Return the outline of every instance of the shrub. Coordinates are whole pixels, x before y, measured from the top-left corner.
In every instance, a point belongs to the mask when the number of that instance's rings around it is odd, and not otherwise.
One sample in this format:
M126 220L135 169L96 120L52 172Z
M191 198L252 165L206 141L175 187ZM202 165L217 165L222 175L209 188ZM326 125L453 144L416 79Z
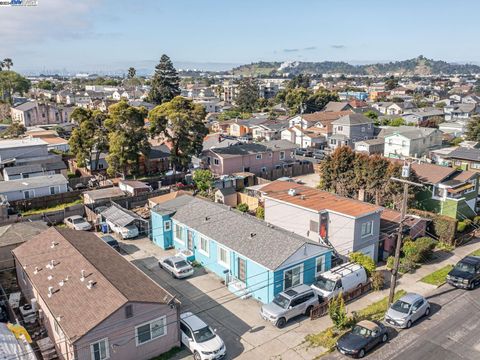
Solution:
M385 281L383 273L380 271L374 271L371 275L372 288L374 291L378 291L383 289Z
M342 293L337 294L339 295L330 300L328 307L328 313L332 321L336 328L341 329L345 328L348 322L348 318Z
M475 216L473 219L473 224L476 225L480 225L480 216Z
M452 252L455 248L454 246L446 243L442 241L438 241L435 247L438 250L449 252Z
M457 224L457 232L461 233L465 231L467 227L467 224L463 221L459 221Z
M393 269L394 263L394 256L389 256L387 259L386 265L387 269Z
M430 232L441 241L453 245L455 244L455 240L456 228L457 220L446 216L440 215L430 212L420 210L416 209L409 209L409 212L426 218L432 219L431 228Z
M365 269L368 277L370 277L373 272L375 271L376 267L375 263L371 257L360 252L354 252L349 255L350 262L351 261L357 263L363 266Z
M256 217L263 220L265 217L265 209L263 207L259 206L258 208L257 206L256 213Z
M246 213L249 209L248 204L244 203L241 203L237 205L236 209L240 211L241 212Z
M402 251L405 259L413 263L419 263L424 262L430 258L433 250L436 244L436 241L429 237L421 237L414 241L410 240L405 241L402 247Z
M416 267L416 263L410 259L404 257L400 259L399 272L404 273L408 273L413 271Z
M209 170L196 170L193 174L193 180L198 190L202 192L206 192L211 189L213 185L214 177L211 171Z

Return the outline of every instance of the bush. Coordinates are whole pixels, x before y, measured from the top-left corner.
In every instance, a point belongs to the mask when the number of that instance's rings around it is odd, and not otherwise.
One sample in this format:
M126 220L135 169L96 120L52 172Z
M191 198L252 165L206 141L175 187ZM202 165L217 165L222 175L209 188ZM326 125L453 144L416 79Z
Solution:
M206 192L210 190L211 189L213 185L214 177L211 171L209 170L196 170L193 174L193 180L198 190L202 192Z
M378 291L383 289L385 281L383 273L380 271L374 271L371 275L372 288L374 291Z
M344 301L342 293L337 294L339 295L330 300L328 307L328 313L332 321L336 328L341 329L345 328L348 323L348 319Z
M236 209L241 212L246 213L249 209L248 204L244 203L241 203L237 205Z
M442 241L438 241L435 247L435 249L448 252L452 252L455 248L455 247Z
M475 216L473 219L473 224L476 225L480 225L480 216Z
M257 206L256 213L256 217L263 220L265 217L265 209L263 207L259 206L258 208Z
M409 209L409 212L416 215L427 218L432 219L431 228L430 232L441 241L453 245L455 244L455 240L456 228L457 220L446 216L440 215L430 212L414 209Z
M402 251L405 259L413 263L421 263L426 261L432 256L433 250L436 244L435 240L429 237L422 237L415 240L416 241L410 240L405 241L402 247Z
M360 252L354 252L350 254L349 253L349 257L350 261L357 263L364 267L366 271L368 277L370 277L373 272L375 271L376 267L375 263L371 257Z
M410 259L405 257L401 257L399 265L399 269L398 269L400 273L407 273L413 271L416 267L416 263L414 262ZM394 265L394 256L390 256L387 260L387 269L392 270Z
M463 221L459 221L457 224L457 232L461 233L465 231L467 227L467 224Z
M387 259L386 266L388 270L389 268L389 270L393 269L394 263L394 256L389 256Z

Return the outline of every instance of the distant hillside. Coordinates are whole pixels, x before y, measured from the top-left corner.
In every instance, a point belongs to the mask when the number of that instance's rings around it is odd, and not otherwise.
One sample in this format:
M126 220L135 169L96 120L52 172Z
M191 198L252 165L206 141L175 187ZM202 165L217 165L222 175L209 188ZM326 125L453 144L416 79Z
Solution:
M480 73L480 66L471 64L458 64L429 59L420 56L417 58L393 62L362 65L352 65L345 62L333 62L329 61L321 62L259 62L240 66L232 69L232 73L236 75L252 76L279 75L287 73L294 74L302 73L317 74L334 74L339 73L361 75L385 75L390 74L413 75L466 74Z

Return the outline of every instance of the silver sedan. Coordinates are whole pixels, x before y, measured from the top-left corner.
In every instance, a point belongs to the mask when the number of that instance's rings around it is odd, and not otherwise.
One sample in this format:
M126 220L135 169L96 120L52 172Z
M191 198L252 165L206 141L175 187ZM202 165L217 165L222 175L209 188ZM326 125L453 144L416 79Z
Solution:
M194 271L193 267L183 258L178 256L173 256L165 258L159 260L159 266L165 270L171 273L172 277L177 278L185 278L193 275Z
M428 316L430 313L430 305L426 299L421 295L413 293L408 293L391 305L385 316L385 321L393 326L401 328L411 328L412 323L424 316Z

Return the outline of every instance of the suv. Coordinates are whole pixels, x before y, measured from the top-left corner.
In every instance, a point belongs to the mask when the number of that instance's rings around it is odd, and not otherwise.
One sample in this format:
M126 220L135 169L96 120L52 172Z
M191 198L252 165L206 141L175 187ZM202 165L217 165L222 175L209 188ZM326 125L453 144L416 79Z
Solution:
M448 274L446 278L447 283L459 288L472 289L476 286L480 284L480 257L476 256L467 256L459 261L454 267Z
M268 304L262 305L261 314L262 318L275 324L279 328L283 328L290 319L303 314L309 316L314 307L319 304L318 297L308 285L300 285L286 290L276 295L273 301Z

